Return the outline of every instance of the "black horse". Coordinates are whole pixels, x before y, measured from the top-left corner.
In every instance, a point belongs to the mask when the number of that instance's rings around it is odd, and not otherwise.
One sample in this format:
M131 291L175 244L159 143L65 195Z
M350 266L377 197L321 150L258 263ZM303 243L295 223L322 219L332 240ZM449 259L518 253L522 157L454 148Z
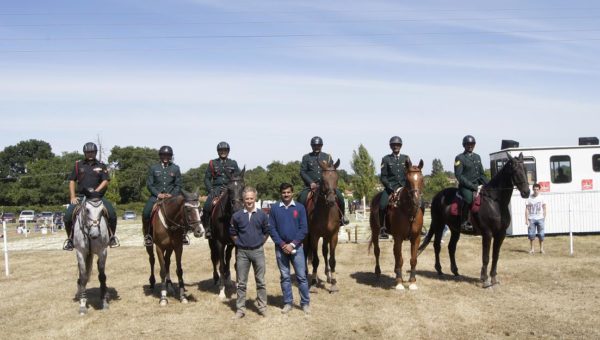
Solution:
M212 228L212 237L209 241L213 266L213 277L215 284L219 283L219 298L225 299L225 286L232 286L230 267L231 257L234 246L233 242L229 234L230 221L233 213L243 208L243 192L245 185L244 180L245 166L239 175L231 175L226 171L229 181L211 212L210 221Z
M482 237L482 265L480 278L484 289L498 283L496 270L501 246L511 219L509 206L513 190L515 185L523 198L528 198L530 193L522 152L517 158L508 155L509 160L504 166L491 180L488 184L484 185L480 193L481 197L481 205L478 213L471 214L470 219L476 233L480 233ZM457 188L446 188L434 196L431 206L431 223L428 233L419 248L419 254L426 248L434 234L435 268L440 276L442 273L439 255L441 247L441 239L446 224L450 228L451 236L448 246L449 255L451 263L451 270L454 275L459 275L455 259L456 246L460 236L460 218L450 213L451 207L456 197ZM490 273L491 282L487 274L487 268L489 261L489 252L492 239L493 243L492 264Z

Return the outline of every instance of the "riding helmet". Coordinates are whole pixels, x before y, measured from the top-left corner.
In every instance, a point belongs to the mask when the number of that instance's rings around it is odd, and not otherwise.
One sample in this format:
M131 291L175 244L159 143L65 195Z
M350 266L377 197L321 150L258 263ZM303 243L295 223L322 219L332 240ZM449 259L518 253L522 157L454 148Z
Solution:
M399 144L402 145L403 143L402 139L398 136L394 136L390 138L389 143L391 145L395 144Z
M84 153L89 152L97 152L98 150L97 146L95 143L89 142L83 146L83 151Z
M310 146L317 145L323 145L323 141L321 137L316 136L312 138L310 144L312 145Z
M222 150L230 150L230 146L227 142L221 141L223 142L218 143L217 147L217 151Z
M161 155L166 155L173 156L173 150L170 146L166 145L160 148L158 154Z
M475 138L474 137L470 135L466 135L463 139L462 144L464 147L467 144L475 144L476 142Z

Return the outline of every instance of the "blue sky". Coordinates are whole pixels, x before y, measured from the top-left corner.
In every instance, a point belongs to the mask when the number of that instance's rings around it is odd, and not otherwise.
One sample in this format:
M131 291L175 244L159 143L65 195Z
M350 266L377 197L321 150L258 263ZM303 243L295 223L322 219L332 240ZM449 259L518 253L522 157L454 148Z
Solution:
M232 145L231 157L250 167L300 159L309 149L309 139L316 134L324 138L324 150L342 161L342 167L349 170L352 151L364 143L377 164L388 151L387 141L396 134L404 139L403 151L415 161L423 159L429 172L433 158L440 158L449 171L455 155L461 151L462 136L472 133L478 140L476 150L487 164L490 152L499 150L501 139L515 139L525 146L576 144L579 136L599 136L600 88L600 7L595 1L454 1L451 6L445 1L228 1L206 0L155 1L22 1L0 4L0 148L31 138L47 140L56 152L79 150L84 143L100 135L107 151L114 145L158 147L166 143L174 147L176 161L185 170L216 157L215 144L224 139Z

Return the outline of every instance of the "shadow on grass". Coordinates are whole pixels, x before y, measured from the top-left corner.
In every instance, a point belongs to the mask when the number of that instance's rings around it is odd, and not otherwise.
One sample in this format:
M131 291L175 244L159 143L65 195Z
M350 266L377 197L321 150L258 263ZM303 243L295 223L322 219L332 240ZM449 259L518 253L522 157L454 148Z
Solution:
M274 296L276 295L267 295L267 306L274 307L271 309L278 309L283 307L283 299L282 295ZM259 310L255 299L250 299L246 298L246 313L251 312L258 314ZM236 297L235 297L222 301L222 303L230 308L233 313L237 311L236 301ZM268 310L267 313L273 313L273 310Z
M86 289L87 297L89 306L90 306L96 310L102 310L102 305L100 295L100 287L94 287ZM111 287L107 287L107 300L110 304L113 301L117 301L121 300L117 290ZM74 303L80 301L76 293L73 299Z
M355 272L349 276L354 279L359 284L365 285L378 288L386 289L390 289L394 288L396 283L395 278L381 273L379 279L374 272Z
M477 284L480 282L479 278L471 277L460 275L456 276L452 274L443 274L439 275L436 271L416 270L417 281L419 276L427 278L434 280L445 281L464 282L473 284Z

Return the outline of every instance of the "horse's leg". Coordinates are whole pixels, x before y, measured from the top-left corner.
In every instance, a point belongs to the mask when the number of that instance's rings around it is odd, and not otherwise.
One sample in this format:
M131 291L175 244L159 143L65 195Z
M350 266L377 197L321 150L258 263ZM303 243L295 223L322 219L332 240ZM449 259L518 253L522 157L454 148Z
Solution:
M182 244L180 244L176 247L175 251L176 263L176 271L178 278L179 294L180 302L183 303L188 303L187 296L186 298L185 291L185 285L183 277L182 260L182 254L183 248Z
M411 260L410 258L411 271L409 281L409 290L417 290L418 288L416 282L416 270L418 251L418 247L420 243L420 232L413 234L410 239L411 247Z
M381 275L380 262L379 258L380 256L379 235L379 228L373 228L372 231L372 237L371 241L373 245L374 249L375 260L376 260L375 272L377 280L379 280Z
M501 246L505 237L505 232L501 230L494 238L493 244L492 259L492 265L490 273L491 279L491 284L494 285L501 283L497 280L497 263L499 259L499 255Z
M334 233L334 236L333 234L329 243L330 251L329 264L330 270L331 282L330 292L335 292L339 291L338 287L337 286L337 280L335 276L335 271L336 263L335 252L338 241L338 233Z
M171 256L173 252L173 248L170 248L165 251L165 261L166 281L166 287L169 294L174 295L174 290L172 281L170 275L170 266Z
M310 239L311 245L310 244L312 256L312 265L313 269L312 273L311 286L318 286L319 282L318 274L317 270L319 265L318 248L319 237L312 237L311 235Z
M482 232L482 264L480 280L481 280L483 288L487 288L492 285L489 279L487 272L487 268L489 261L489 255L491 239L492 237L490 231Z
M166 275L166 271L165 256L163 251L160 246L157 245L155 248L156 250L156 255L157 255L160 267L161 287L161 293L160 300L159 302L160 306L166 306L168 303L167 296L166 281L165 283Z
M394 244L393 249L395 260L395 265L394 269L396 276L396 290L404 290L403 282L402 277L402 270L403 260L401 251L402 247L402 239L398 236L394 236Z
M219 272L220 276L219 283L219 299L223 300L226 298L225 289L225 283L227 279L226 277L225 264L225 249L226 245L222 244L219 242L218 246L219 256Z
M155 259L154 253L153 250L153 246L152 246L145 247L149 257L150 271L150 275L149 279L150 289L153 290L156 282L154 273Z
M322 252L324 263L324 272L326 277L327 283L331 283L331 270L328 259L329 259L329 245L331 241L331 240L324 237L323 239L322 246Z
M450 240L448 246L448 251L450 259L451 265L451 269L452 273L456 276L459 276L459 274L456 262L455 256L457 243L459 240L461 235L459 229L455 230L454 232L451 228L451 235Z
M101 251L98 257L97 263L98 271L99 272L98 277L100 284L100 294L102 306L102 309L106 310L109 309L108 301L107 296L107 289L106 280L105 267L107 256L107 252L106 248Z
M226 245L225 248L225 259L224 257L225 263L225 271L227 280L226 282L226 286L233 286L233 282L231 278L231 272L230 270L231 266L231 262L232 252L234 248L234 247L230 245Z
M219 253L217 245L217 241L213 239L209 239L209 245L211 253L211 259L213 267L213 280L215 285L217 285L219 281L219 275L217 270L217 266L219 262Z
M444 224L440 224L432 221L430 228L434 228L434 244L433 242L435 257L435 268L438 274L439 275L443 275L440 258L441 244L443 233L445 226Z
M79 309L79 314L83 315L87 313L87 300L86 287L88 278L87 275L88 270L87 269L88 257L86 254L82 254L78 249L77 252L77 256L79 273L79 277L77 281L78 288L77 295L79 299L80 304Z

